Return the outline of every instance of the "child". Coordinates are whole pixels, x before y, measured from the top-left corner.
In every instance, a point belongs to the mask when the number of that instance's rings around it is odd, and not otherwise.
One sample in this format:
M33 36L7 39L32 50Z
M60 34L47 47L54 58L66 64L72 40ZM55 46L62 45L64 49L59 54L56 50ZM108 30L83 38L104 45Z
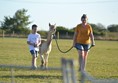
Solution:
M37 67L36 62L38 54L39 48L40 43L41 45L41 38L40 34L37 33L37 25L33 24L35 25L32 25L32 34L31 32L28 36L27 43L29 46L30 52L32 56L32 69L36 69Z

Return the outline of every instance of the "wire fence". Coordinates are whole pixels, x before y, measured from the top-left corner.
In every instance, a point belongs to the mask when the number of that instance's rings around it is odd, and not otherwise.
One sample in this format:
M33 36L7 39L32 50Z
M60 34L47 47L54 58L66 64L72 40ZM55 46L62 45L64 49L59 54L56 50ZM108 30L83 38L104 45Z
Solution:
M118 79L98 79L92 76L85 71L81 71L80 74L80 79L78 82L76 72L74 68L74 67L77 62L72 61L74 60L62 58L61 61L62 64L61 67L56 68L58 67L52 68L54 67L45 68L41 69L43 68L39 67L35 70L50 70L48 71L52 70L61 71L62 72L63 82L64 83L118 83ZM0 68L7 68L11 69L11 82L0 82L1 83L15 83L15 77L14 73L15 73L14 69L24 69L29 70L32 68L29 66L23 66L9 65L2 65L4 64L0 65Z
M63 83L79 83L77 82L82 83L118 83L118 79L98 79L92 76L86 72L85 71L81 71L80 74L81 74L80 77L80 81L77 81L76 74L76 72L74 68L76 62L74 62L74 61L70 59L66 59L62 58L61 60L62 66L57 68L58 67L52 68L54 67L43 68L43 69L40 67L39 67L35 70L50 70L48 71L52 70L61 71L63 76ZM9 65L2 65L4 64L0 65L0 68L7 68L11 69L11 82L0 82L1 83L15 83L15 81L14 78L15 80L14 69L24 69L28 70L32 68L29 66L23 66Z
M98 79L92 76L86 72L81 72L81 77L82 77L81 81L82 79L81 83L86 83L86 80L89 80L90 82L91 83L118 83L118 79Z
M51 70L62 71L63 79L63 83L77 83L76 80L75 76L76 78L74 71L75 73L74 69L74 65L73 60L69 60L71 59L68 60L63 58L61 59L62 67L56 68L58 67L52 68L53 67L45 68L38 67L36 70ZM11 83L15 83L15 79L14 81L15 78L14 73L14 69L29 69L27 70L32 69L30 66L23 66L9 65L0 65L0 68L7 68L11 69ZM0 82L1 83L7 83L5 82Z

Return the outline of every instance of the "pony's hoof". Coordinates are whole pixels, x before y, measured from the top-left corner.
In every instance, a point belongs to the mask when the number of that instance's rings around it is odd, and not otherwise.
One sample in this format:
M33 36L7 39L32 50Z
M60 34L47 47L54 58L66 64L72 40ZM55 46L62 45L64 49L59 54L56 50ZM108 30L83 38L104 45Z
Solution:
M48 70L48 67L45 67L45 70Z
M43 71L45 69L44 65L41 65L40 67Z
M37 66L33 66L32 65L31 70L36 70L37 68Z

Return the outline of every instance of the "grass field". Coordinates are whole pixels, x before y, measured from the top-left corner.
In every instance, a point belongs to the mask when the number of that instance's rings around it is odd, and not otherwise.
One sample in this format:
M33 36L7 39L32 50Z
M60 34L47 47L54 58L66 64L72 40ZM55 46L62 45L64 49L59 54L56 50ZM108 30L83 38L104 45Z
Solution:
M87 65L87 67L86 69L89 74L97 78L101 78L110 79L108 78L118 79L118 41L100 41L96 40L96 46L92 48L90 52L89 53ZM28 46L25 38L0 38L0 64L15 65L30 66L31 64L31 56L29 52ZM62 75L61 71L57 71L51 70L53 71L34 70L29 70L15 69L14 73L15 79L15 83L62 83ZM53 47L49 57L49 67L61 67L61 58L72 59L77 62L78 58L77 52L75 48L74 48L69 52L65 54L58 51L55 41L53 39ZM11 76L10 69L8 69L0 68L0 83L3 82L11 83ZM64 51L68 50L71 46L72 44L72 40L58 40L59 45L62 50ZM79 64L75 64L75 68L77 79L79 79L78 65ZM38 56L37 64L39 67L40 63L40 59Z

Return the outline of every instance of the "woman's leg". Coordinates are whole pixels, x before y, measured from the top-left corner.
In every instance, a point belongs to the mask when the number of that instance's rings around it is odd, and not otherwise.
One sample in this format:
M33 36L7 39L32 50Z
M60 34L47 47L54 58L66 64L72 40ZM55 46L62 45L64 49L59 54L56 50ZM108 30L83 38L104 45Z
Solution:
M85 72L87 60L88 55L88 51L84 51L83 56L82 68Z
M83 59L83 51L79 50L78 49L78 54L79 58L78 56L79 68L80 66L79 71L84 70L82 69Z
M78 56L79 66L80 66L79 71L85 71L87 59L88 53L88 51L82 51L78 50L79 58Z

